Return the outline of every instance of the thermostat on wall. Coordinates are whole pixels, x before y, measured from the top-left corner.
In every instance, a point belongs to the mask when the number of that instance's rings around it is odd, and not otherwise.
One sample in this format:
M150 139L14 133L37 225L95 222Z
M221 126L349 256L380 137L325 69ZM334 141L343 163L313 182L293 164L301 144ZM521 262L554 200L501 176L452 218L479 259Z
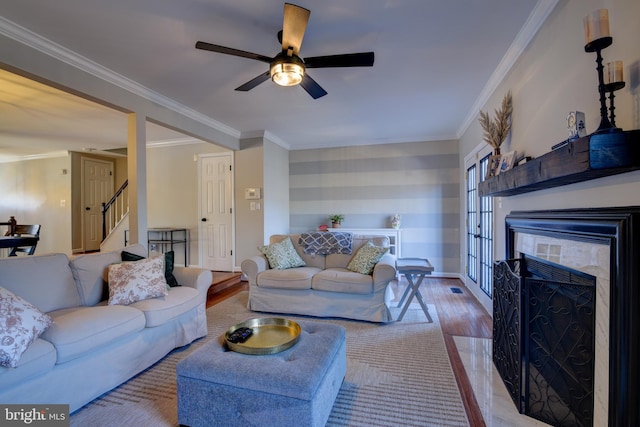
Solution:
M245 199L260 199L261 195L259 194L261 193L260 188L246 188L245 191Z

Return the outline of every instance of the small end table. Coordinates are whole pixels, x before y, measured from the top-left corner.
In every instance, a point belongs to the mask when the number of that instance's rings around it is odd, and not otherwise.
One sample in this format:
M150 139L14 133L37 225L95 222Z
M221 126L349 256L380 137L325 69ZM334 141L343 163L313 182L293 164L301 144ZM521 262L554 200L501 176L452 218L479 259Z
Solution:
M427 259L415 258L400 258L396 260L396 269L399 274L404 274L407 279L409 285L405 291L397 307L401 307L404 302L404 306L397 320L401 321L407 311L412 299L415 297L418 301L422 309L426 316L429 323L433 322L426 305L419 290L419 288L425 276L430 275L434 270L434 268ZM417 277L417 283L415 280Z

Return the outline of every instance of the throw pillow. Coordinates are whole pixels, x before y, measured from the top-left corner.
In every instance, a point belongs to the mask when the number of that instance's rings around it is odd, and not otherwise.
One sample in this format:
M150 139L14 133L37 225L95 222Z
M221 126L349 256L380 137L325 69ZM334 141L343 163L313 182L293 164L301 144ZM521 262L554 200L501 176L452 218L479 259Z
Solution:
M163 267L164 261L162 257L154 257L150 258L131 262L124 262L117 264L113 264L109 266L109 294L108 305L127 305L139 301L168 295L167 286Z
M169 287L174 287L181 286L173 274L174 266L174 251L169 251L164 254L164 272L166 281ZM139 255L131 253L126 251L121 251L121 257L122 261L136 261L141 260L146 258Z
M364 245L362 246L351 260L347 266L348 270L367 275L372 274L375 265L379 262L383 255L388 252L389 248L375 246L370 240Z
M33 341L41 335L47 328L53 324L53 319L48 315L43 313L30 303L6 289L0 286L0 366L14 368L16 367L22 355Z
M280 242L265 246L258 247L259 251L265 255L269 263L271 269L285 269L297 267L302 267L306 265L304 261L298 254L293 246L292 240L288 237Z

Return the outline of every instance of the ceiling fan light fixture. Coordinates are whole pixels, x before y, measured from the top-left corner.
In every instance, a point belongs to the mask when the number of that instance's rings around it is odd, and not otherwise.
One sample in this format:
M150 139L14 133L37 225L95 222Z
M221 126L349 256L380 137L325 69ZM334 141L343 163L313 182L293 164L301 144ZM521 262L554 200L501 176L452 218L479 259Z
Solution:
M304 77L305 69L302 61L293 56L281 59L276 61L271 65L270 70L271 79L277 84L281 86L294 86L300 84Z

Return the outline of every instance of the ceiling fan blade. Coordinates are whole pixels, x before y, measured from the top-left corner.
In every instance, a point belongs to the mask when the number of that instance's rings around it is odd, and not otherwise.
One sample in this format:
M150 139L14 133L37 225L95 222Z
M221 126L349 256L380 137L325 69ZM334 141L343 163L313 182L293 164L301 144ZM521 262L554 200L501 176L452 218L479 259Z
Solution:
M247 82L235 89L237 91L248 91L252 89L270 78L270 71L268 71L264 73Z
M270 63L273 61L273 58L258 54L244 51L222 46L211 44L206 42L198 41L195 46L198 49L206 50L219 53L252 59L258 60L263 62Z
M314 80L307 74L305 74L302 81L300 84L304 89L313 99L317 99L323 96L327 95L327 92Z
M305 58L304 61L306 68L319 68L342 67L368 67L373 66L374 60L374 52L364 52L362 53L357 53L337 55L321 56Z
M293 4L285 3L284 6L284 14L282 36L282 50L286 52L289 48L293 48L293 54L298 55L302 42L310 14L309 10Z

